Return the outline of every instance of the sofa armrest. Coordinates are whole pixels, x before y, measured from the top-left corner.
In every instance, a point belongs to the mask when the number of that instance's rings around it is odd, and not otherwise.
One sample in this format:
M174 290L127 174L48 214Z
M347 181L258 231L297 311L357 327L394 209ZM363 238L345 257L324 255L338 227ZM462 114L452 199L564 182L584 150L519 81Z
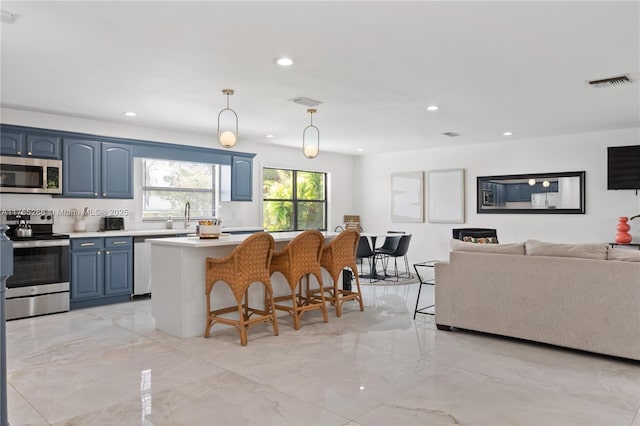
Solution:
M453 298L451 293L452 291L451 283L453 282L453 278L454 270L449 262L437 262L435 266L435 319L439 329L446 328L451 325L452 313L452 304Z

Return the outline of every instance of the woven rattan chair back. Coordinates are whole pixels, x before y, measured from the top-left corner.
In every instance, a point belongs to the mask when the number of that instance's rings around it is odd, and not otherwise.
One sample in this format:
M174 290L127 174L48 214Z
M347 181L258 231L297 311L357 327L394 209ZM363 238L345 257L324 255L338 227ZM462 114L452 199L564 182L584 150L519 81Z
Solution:
M218 322L235 326L240 333L242 346L247 345L247 332L249 327L258 322L271 322L274 330L274 335L278 335L277 320L273 303L273 295L270 278L270 264L274 248L274 238L266 232L259 232L248 237L234 249L230 255L224 258L206 258L206 283L205 287L207 314L204 337L209 337L211 327ZM214 285L219 282L225 282L231 290L238 304L234 306L211 310L211 293ZM265 288L265 308L253 308L249 306L248 290L251 284L261 282ZM221 316L237 310L239 317L238 321L231 318Z
M320 310L323 314L324 321L328 322L327 310L324 295L320 259L324 244L324 236L317 230L307 230L296 237L282 250L274 254L270 268L271 273L279 272L283 274L290 286L291 294L274 298L276 309L284 310L292 314L294 321L294 329L300 329L300 318L303 313L310 310ZM314 301L309 296L309 275L315 276L319 286L320 294L324 297L319 301ZM302 291L302 278L306 278L306 295ZM291 306L277 303L283 301L291 301Z
M326 297L336 308L336 314L339 318L342 313L342 306L345 301L354 299L358 301L362 312L364 309L356 262L356 251L360 235L358 231L354 229L346 229L333 239L323 250L321 258L321 266L327 270L333 281L333 287L326 286L325 289L328 294ZM353 273L356 283L356 291L348 290L344 288L340 289L338 285L340 275L344 268L349 268Z

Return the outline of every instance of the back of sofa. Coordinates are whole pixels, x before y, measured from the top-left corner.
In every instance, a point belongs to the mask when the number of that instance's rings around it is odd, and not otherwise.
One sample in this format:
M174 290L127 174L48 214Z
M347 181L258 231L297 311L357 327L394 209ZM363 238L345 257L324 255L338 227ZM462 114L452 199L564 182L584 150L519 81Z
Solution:
M436 263L436 324L451 326L520 338L605 354L640 360L640 263L560 257L519 255L453 251L450 255L450 263Z

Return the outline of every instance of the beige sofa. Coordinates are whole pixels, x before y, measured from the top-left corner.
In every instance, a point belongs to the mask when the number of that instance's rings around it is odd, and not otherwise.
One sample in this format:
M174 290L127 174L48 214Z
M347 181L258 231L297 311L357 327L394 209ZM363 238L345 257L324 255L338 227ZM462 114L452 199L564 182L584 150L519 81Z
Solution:
M520 244L480 245L453 240L449 263L436 263L435 268L435 282L436 322L440 330L447 330L454 327L513 337L626 358L640 360L640 251L633 252L628 249L608 249L606 244L574 245L551 244L532 241Z

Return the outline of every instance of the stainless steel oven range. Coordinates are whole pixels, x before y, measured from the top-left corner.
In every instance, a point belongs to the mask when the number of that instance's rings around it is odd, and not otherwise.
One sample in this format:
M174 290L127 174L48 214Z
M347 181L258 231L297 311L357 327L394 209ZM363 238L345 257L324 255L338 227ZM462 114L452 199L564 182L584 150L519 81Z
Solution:
M20 210L0 211L0 223L8 225L9 229L5 234L12 240L14 257L13 274L7 281L6 300L6 320L69 311L69 235L53 233L54 216L52 211ZM24 232L28 228L32 232Z

